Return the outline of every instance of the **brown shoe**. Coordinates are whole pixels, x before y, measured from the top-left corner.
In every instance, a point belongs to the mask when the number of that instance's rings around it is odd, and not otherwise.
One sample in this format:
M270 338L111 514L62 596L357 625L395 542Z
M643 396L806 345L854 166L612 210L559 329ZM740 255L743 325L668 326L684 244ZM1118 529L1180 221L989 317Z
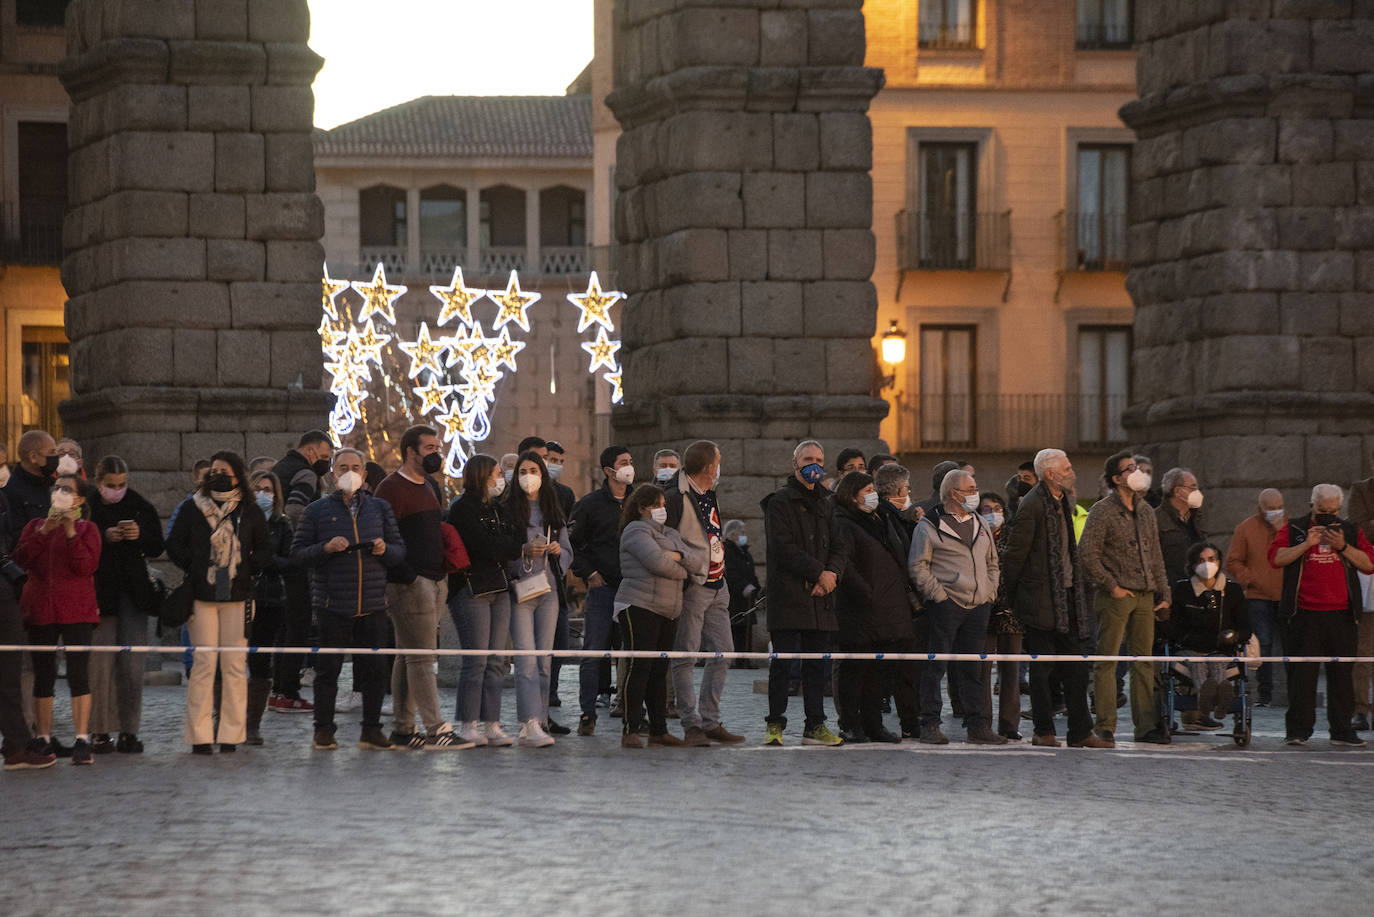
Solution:
M670 733L666 732L658 735L649 735L648 742L648 746L677 747L683 747L689 744Z
M706 747L711 745L711 741L707 734L699 727L690 727L685 731L684 738L684 745L691 747Z
M621 748L627 748L640 749L644 748L643 742L637 733L624 733L621 739Z
M1060 743L1056 737L1052 734L1037 734L1033 736L1031 745L1042 747L1060 747Z
M1115 748L1115 744L1114 739L1109 739L1098 735L1094 733L1089 733L1086 737L1081 740L1068 743L1069 747L1082 748Z
M722 744L738 744L746 741L745 737L741 735L731 733L721 724L719 724L704 733L709 739Z

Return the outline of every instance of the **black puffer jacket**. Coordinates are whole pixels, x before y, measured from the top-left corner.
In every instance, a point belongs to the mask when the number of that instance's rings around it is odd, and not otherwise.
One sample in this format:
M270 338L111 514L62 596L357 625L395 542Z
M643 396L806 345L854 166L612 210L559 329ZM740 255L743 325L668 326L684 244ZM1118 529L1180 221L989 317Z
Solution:
M761 501L765 516L767 585L769 597L767 626L771 630L798 630L835 631L838 627L834 605L835 593L812 597L811 592L821 574L827 570L840 576L847 565L847 559L836 543L832 503L829 493L818 487L810 491L792 475L785 485Z
M287 600L283 574L295 566L291 558L291 551L294 532L290 522L284 514L279 514L268 520L268 529L271 552L259 577L256 594L256 601L263 606L282 608L286 606Z
M138 608L152 613L152 589L145 560L163 554L164 544L159 517L151 503L130 488L118 503L108 504L98 497L89 502L91 520L101 531L102 548L99 565L94 577L98 604L102 615L114 615L118 613L121 595L127 595ZM135 540L109 541L105 536L106 530L125 520L133 520L139 527L139 537Z
M464 587L471 585L474 594L481 595L499 589L507 580L503 569L506 562L520 558L523 544L522 534L504 503L496 501L483 502L475 491L466 491L450 505L446 521L457 530L467 550L471 565L467 571L449 575L449 596L457 595Z
M386 608L387 572L399 566L405 559L406 548L390 505L383 500L361 492L354 497L359 503L356 516L345 503L342 492L337 491L310 504L302 515L292 542L292 558L296 565L310 572L312 603L317 612L347 617L379 612ZM335 537L342 537L351 545L363 545L359 549L330 553L323 546ZM374 555L370 547L377 537L385 541L386 549L382 555Z
M838 643L845 647L862 648L881 643L911 639L915 636L904 555L900 552L901 536L877 513L865 513L854 507L840 505L835 510L837 543L849 559L836 591L835 609L838 622Z

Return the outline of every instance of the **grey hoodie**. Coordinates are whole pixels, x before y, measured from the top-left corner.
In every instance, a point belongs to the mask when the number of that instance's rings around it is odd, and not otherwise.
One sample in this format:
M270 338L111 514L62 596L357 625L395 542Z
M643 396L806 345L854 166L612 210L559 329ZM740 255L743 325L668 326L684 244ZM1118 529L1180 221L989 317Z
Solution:
M908 557L908 572L922 598L933 603L949 599L966 608L992 602L997 596L1000 579L999 559L992 534L978 514L973 514L974 532L972 544L964 544L947 521L948 511L941 506L922 519L915 528Z

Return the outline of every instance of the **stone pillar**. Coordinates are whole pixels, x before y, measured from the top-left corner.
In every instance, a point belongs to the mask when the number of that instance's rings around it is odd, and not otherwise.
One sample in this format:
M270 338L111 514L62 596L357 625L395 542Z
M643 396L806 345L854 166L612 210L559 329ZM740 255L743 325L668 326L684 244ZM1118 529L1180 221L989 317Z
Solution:
M322 205L314 193L311 83L322 62L307 46L309 22L306 0L73 0L67 18L68 56L60 74L73 102L69 125L69 198L62 277L68 296L65 328L72 343L72 398L61 406L64 423L92 458L115 452L130 462L136 486L165 512L185 493L191 463L219 449L279 456L303 430L325 426L329 396L321 391L320 308Z
M872 139L866 107L883 82L882 71L864 67L865 33L860 0L680 0L674 3L616 0L615 88L606 101L624 129L617 145L615 231L619 244L619 284L631 297L622 315L624 403L612 413L616 439L631 447L642 469L655 449L710 438L722 448L721 511L725 518L762 519L759 501L790 473L792 447L803 438L822 440L831 461L843 445L885 452L877 431L888 405L874 396L876 294L870 279L874 264L871 181ZM751 524L751 542L762 543L762 525Z
M1374 19L1350 15L1350 3L1280 2L1265 4L1139 3L1138 100L1123 107L1121 117L1138 135L1133 157L1129 290L1136 304L1133 403L1125 420L1129 432L1155 460L1157 474L1177 463L1193 468L1209 495L1207 529L1222 536L1253 507L1257 489L1275 485L1285 490L1290 510L1303 510L1315 482L1348 483L1367 474L1367 457L1374 446L1374 155L1374 78L1368 74Z

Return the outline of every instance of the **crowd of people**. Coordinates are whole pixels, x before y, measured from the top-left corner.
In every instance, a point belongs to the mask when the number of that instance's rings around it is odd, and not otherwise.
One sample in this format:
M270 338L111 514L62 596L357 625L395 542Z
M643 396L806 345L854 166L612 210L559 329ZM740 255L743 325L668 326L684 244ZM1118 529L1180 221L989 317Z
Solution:
M1030 694L1031 744L1058 747L1055 715L1064 713L1068 746L1113 748L1119 708L1129 702L1135 742L1168 744L1176 732L1223 729L1239 678L1233 656L1374 656L1374 476L1350 488L1317 484L1302 516L1289 517L1280 491L1265 488L1223 552L1205 530L1201 485L1189 469L1171 468L1156 483L1149 458L1123 451L1108 458L1091 502L1064 451L1044 448L997 492L979 486L972 464L954 459L934 465L927 499L912 494L911 472L893 456L842 449L832 469L818 441L798 443L784 484L762 500L767 572L761 585L743 521L724 518L717 493L722 451L708 440L653 455L652 480L642 481L629 449L611 445L598 456L602 484L579 499L561 480L564 446L533 435L505 456L475 455L465 465L459 495L445 507L437 432L415 425L399 439L400 467L388 474L361 452L311 430L280 460L218 452L195 465L193 485L164 528L123 458L106 455L87 470L79 444L29 430L12 467L1 459L0 643L31 648L0 653L0 728L6 769L46 767L62 756L87 766L99 755L141 753L142 655L80 651L80 646L145 643L149 620L169 602L147 565L163 553L183 573L189 669L183 742L198 756L261 744L265 712L313 716L312 748L336 750L342 653L312 654L313 701L302 696L302 656L217 650L222 647L398 648L405 654L354 653L351 678L361 709L357 747L367 750L459 750L483 746L547 747L574 728L555 721L560 669L550 652L569 648L571 615L582 592L577 735L591 737L613 692L622 747L738 745L747 738L726 728L720 706L730 662L654 656L624 658L612 677L604 651L727 652L748 647L758 605L777 654L845 652L873 658L769 662L764 744L783 745L790 696L801 694L804 745L915 741L943 746L945 695L973 745L1021 742L1021 694ZM1374 666L1326 662L1327 718L1331 743L1359 747L1370 720ZM1216 658L1183 666L1085 661L1003 662L994 663L880 658L879 654L1153 655L1162 642L1178 654ZM1318 663L1288 665L1287 744L1304 745L1315 730ZM450 718L436 677L439 624L447 611L465 650ZM64 647L74 742L64 746L52 717L60 646ZM502 727L503 688L514 649L514 674L517 735ZM1256 704L1274 703L1274 664L1259 666ZM1161 678L1171 678L1190 704L1165 704ZM825 698L833 693L837 726L828 728ZM895 709L898 732L883 721Z

